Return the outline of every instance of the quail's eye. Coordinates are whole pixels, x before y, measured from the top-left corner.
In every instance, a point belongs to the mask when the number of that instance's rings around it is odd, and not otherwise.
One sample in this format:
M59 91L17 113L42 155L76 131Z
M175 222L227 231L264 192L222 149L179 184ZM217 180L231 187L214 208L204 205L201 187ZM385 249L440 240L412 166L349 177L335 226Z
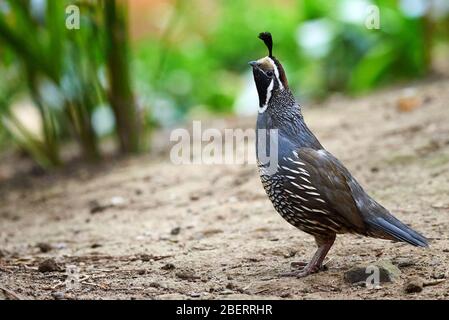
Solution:
M272 71L268 71L266 72L267 76L272 77L273 76L273 72Z

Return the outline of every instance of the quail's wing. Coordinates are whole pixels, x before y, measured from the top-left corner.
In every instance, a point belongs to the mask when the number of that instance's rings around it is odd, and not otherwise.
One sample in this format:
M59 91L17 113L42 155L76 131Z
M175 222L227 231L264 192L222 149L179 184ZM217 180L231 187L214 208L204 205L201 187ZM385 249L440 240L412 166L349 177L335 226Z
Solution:
M331 154L324 150L316 150L308 148L301 148L292 154L285 162L281 164L281 169L291 173L286 182L289 186L289 190L296 189L295 192L309 201L303 204L309 209L313 210L310 206L321 209L321 211L337 214L333 219L341 221L349 228L363 234L366 228L363 218L358 209L349 184L354 183L358 184L352 177L348 170Z

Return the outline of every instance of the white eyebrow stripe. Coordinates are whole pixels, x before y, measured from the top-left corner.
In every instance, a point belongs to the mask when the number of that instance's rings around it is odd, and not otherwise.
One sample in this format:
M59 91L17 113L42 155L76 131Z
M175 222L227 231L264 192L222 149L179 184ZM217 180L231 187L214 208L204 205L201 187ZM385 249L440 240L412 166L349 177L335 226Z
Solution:
M272 91L274 86L274 82L273 79L270 83L270 84L267 89L267 94L265 103L262 108L259 108L259 113L261 114L265 112L268 107L269 100L271 99Z
M274 61L274 60L269 57L267 57L268 59L271 63L273 67L274 72L279 84L280 90L284 90L284 87L280 79L279 71L277 66Z

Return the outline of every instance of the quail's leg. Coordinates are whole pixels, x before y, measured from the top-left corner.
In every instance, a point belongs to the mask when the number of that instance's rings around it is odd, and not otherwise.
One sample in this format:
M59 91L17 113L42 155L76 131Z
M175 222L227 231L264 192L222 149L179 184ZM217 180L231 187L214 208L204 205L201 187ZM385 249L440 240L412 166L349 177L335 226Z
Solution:
M304 267L302 269L295 271L281 274L281 276L285 276L296 277L301 278L317 272L322 269L322 264L328 252L332 246L335 240L335 234L334 236L324 239L316 237L316 241L318 246L317 250L309 263L305 264L304 262Z

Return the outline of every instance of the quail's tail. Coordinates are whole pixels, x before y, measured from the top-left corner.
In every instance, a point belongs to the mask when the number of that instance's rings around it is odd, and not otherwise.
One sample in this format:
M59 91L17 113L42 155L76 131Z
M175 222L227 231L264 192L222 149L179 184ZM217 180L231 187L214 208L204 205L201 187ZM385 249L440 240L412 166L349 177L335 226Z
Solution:
M368 223L371 227L375 233L381 233L386 234L396 240L408 243L415 246L422 247L428 247L428 242L426 238L422 235L412 229L391 215L387 215L377 216L369 219Z

